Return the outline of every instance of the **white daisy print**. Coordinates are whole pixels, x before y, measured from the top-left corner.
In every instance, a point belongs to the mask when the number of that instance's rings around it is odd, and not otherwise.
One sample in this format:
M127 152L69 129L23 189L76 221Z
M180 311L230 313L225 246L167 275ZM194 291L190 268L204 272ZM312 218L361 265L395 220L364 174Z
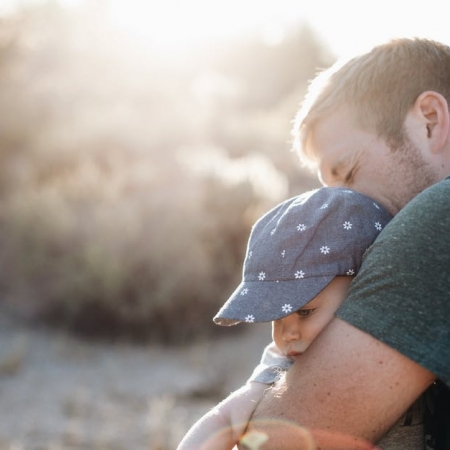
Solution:
M321 253L324 254L328 254L330 252L330 248L327 246L322 246L320 249Z
M378 209L380 209L380 206L374 202L373 205Z
M344 229L349 230L352 228L352 223L348 221L345 221L343 225Z
M247 288L245 288L241 290L240 295L243 296L247 295L249 291L249 289Z
M346 273L346 275L351 276L355 274L355 270L353 269L349 269Z
M266 276L265 272L260 272L258 276L258 280L261 281L263 281L266 277Z
M379 231L383 230L382 229L382 226L380 222L376 222L375 224L375 228Z
M254 316L252 315L247 315L245 318L245 322L249 323L253 323L255 320Z
M286 253L286 252L284 249L281 253L282 258L284 258Z
M290 313L292 310L293 309L291 305L289 304L284 304L281 309L282 309L283 314L284 313Z
M329 204L327 203L323 204L320 208L320 209L324 209L328 208Z
M296 227L298 231L305 231L306 229L306 225L304 224L300 224Z
M251 251L249 251L248 256L249 260L252 256L253 252Z
M273 228L270 233L272 235L274 235L276 231L276 228Z
M304 278L305 274L302 270L298 270L300 271L295 272L295 277L296 279L300 279Z

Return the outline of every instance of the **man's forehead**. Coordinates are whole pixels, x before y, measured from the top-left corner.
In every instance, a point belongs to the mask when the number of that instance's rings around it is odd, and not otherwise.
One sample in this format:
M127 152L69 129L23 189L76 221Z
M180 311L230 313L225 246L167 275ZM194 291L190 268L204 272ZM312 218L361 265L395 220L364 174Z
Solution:
M311 144L309 148L310 154L314 164L314 168L317 172L317 176L322 184L328 186L351 186L347 183L349 180L349 174L354 173L355 168L359 167L363 160L365 152L364 147L356 144L337 140L330 145L326 146L315 146Z
M312 162L316 168L320 168L325 165L338 166L347 163L352 159L353 147L346 137L337 135L334 139L326 139L312 131L305 142L305 153L310 157Z
M323 159L332 159L337 160L349 158L351 153L366 145L373 140L375 136L370 132L355 124L351 117L344 114L347 110L342 110L328 116L316 122L314 126L310 128L306 141L305 139L306 152L318 163Z

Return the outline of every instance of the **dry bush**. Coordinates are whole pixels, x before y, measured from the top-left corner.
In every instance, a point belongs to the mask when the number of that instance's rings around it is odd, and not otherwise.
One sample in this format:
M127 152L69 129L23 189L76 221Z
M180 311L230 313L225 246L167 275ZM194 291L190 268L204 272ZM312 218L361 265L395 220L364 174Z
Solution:
M0 219L5 242L2 268L3 288L11 305L23 315L63 326L87 336L126 336L136 339L151 339L166 342L179 342L215 330L210 319L238 281L250 225L256 217L258 207L271 202L258 194L250 181L243 180L227 185L210 174L208 179L191 174L173 162L170 174L159 172L147 161L121 161L105 172L93 161L83 160L73 173L53 178L38 188L23 190L3 201Z
M50 1L0 22L0 102L2 114L0 145L0 295L24 317L66 327L85 336L124 336L168 342L184 342L191 337L221 329L212 325L211 318L239 281L246 243L252 222L279 199L311 186L313 177L298 172L288 145L290 122L307 79L313 75L314 67L325 61L311 32L296 33L278 48L254 42L241 46L200 50L188 63L176 60L166 64L111 30L95 7L70 13Z

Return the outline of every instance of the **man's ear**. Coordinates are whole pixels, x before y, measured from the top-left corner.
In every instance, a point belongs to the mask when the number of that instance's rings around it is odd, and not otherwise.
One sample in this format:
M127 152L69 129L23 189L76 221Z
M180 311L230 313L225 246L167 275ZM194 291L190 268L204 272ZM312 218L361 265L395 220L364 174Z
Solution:
M426 91L418 96L414 105L414 110L422 124L424 133L429 141L429 147L433 153L439 153L444 147L448 137L450 129L450 115L446 99L440 94L434 91Z

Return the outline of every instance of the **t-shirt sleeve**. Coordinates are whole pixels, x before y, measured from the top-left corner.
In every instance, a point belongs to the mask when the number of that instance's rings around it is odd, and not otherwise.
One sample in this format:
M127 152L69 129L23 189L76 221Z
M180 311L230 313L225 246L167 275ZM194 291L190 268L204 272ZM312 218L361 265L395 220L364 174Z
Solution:
M429 370L450 386L450 180L445 180L427 189L406 205L384 229L366 254L360 271L351 285L348 298L337 312L337 316L388 345Z

